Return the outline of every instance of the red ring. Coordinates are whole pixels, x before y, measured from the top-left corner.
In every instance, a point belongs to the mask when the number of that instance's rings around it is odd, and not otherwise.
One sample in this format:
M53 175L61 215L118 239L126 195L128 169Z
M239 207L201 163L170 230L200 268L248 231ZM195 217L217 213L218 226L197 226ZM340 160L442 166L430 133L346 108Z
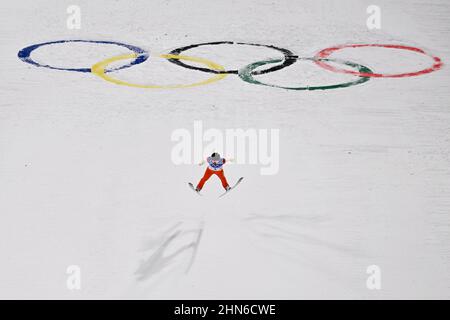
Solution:
M434 63L432 67L415 72L396 74L365 73L337 68L328 64L327 61L321 60L316 60L315 63L321 67L327 70L334 72L354 75L362 77L390 78L396 78L411 77L425 74L433 72L438 70L442 68L443 63L439 57L435 57L427 53L423 50L419 48L407 46L400 45L382 44L352 44L348 45L343 45L332 47L322 50L316 54L315 59L327 59L330 55L336 51L347 48L374 47L378 47L396 49L407 50L423 54L433 59Z

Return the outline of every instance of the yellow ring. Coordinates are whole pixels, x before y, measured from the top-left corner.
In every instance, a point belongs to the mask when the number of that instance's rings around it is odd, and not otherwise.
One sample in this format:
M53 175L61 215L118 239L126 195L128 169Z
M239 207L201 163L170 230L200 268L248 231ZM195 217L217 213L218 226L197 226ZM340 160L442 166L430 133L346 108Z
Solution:
M199 86L209 84L220 80L226 77L228 74L217 74L214 76L203 81L190 84L168 85L145 85L135 84L116 79L110 76L111 73L105 74L105 69L112 63L118 61L130 59L134 59L139 55L135 53L130 54L121 55L106 59L93 65L91 68L91 72L107 81L120 85L139 88L154 89L166 89L187 88ZM159 57L167 59L177 59L184 60L201 63L215 70L220 71L225 71L224 67L218 64L203 58L192 57L180 55L164 54L159 56Z

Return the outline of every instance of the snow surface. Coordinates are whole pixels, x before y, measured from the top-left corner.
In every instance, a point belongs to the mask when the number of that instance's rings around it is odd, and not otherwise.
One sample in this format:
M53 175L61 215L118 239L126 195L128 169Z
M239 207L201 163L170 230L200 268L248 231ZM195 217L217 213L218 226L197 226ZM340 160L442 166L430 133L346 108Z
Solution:
M418 46L450 62L450 4L446 0L416 1L376 1L382 10L382 30L368 31L366 7L373 1L284 0L212 1L191 0L75 1L82 9L82 30L66 29L67 8L72 2L51 0L1 2L0 36L1 94L0 111L0 298L64 298L208 299L395 298L450 298L450 247L449 224L450 196L450 68L422 76L404 79L376 79L352 88L315 92L289 91L249 84L232 75L211 85L181 90L146 90L115 85L90 74L52 70L25 64L16 57L19 49L32 44L63 39L112 40L139 46L157 55L185 45L211 41L238 41L277 45L306 58L327 47L345 43L392 43ZM175 166L171 160L171 133L178 128L192 129L195 120L202 120L206 128L280 128L280 172L274 176L262 176L256 165L231 165L225 168L230 182L244 175L245 181L225 198L215 198L222 192L218 179L209 181L204 190L205 197L197 197L185 184L198 181L204 169L193 165ZM103 59L129 51L109 45L69 44L39 48L33 55L36 60L62 67L88 67ZM146 63L114 73L118 78L141 83L185 83L203 80L211 75L182 68L152 56ZM336 57L364 64L380 72L416 70L430 62L417 54L376 49L342 50ZM355 77L335 74L303 61L277 72L259 77L266 82L288 85L329 84ZM193 48L188 54L210 59L231 69L263 59L281 57L270 49L235 46ZM382 272L382 290L366 289L367 266L379 265ZM68 291L66 268L70 265L81 266L82 290Z

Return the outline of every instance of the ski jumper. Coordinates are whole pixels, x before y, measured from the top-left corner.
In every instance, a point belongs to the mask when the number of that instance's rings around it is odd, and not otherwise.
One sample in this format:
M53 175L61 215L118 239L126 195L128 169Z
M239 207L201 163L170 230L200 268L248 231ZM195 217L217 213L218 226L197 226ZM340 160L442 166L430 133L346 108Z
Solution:
M223 168L222 168L226 161L226 159L222 158L221 159L217 161L213 161L211 157L208 157L207 160L208 166L203 177L202 178L199 182L197 186L197 190L201 190L208 179L213 175L214 175L218 176L221 181L222 185L225 190L229 186L224 174Z

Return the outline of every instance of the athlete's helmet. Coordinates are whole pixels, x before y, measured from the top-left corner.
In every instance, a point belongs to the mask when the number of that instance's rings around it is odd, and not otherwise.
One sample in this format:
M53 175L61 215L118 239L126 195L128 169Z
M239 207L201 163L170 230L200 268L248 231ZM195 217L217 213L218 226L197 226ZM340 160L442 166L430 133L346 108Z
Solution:
M221 159L220 154L219 154L215 152L211 155L211 159L214 161L219 161Z

